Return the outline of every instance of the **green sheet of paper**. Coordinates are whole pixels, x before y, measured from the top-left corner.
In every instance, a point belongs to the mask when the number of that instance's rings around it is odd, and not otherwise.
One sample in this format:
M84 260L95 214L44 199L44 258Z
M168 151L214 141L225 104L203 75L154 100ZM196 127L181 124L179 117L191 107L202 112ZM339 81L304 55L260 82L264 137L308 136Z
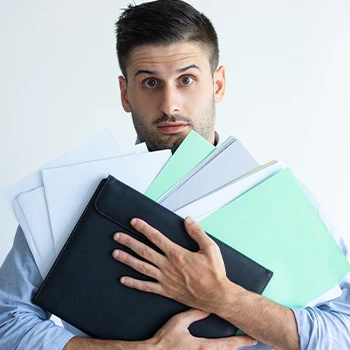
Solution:
M340 283L350 270L350 264L344 255L290 170L286 168L200 222L204 230L274 272L274 274L263 295L283 305L290 307L302 307L315 299Z
M211 143L192 130L188 135L157 176L145 193L146 196L156 201L171 188L189 172L210 154L215 148Z

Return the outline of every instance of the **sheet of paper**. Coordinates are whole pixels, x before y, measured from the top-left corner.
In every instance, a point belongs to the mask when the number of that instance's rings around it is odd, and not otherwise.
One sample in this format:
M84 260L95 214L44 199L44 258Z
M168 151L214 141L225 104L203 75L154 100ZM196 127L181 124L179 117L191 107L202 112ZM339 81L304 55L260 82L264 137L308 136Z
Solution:
M19 197L17 197L17 198L13 200L11 204L15 215L19 224L20 224L26 239L29 247L37 264L40 264L41 262L40 254L34 240L33 240L30 229L28 224L24 213L20 203L19 201Z
M142 193L146 190L171 156L171 150L164 150L155 152L126 156L94 162L85 163L71 166L45 170L42 171L46 197L51 225L56 251L59 252L82 214L86 206L101 180L110 174Z
M195 167L212 152L215 150L215 146L214 146L196 132L192 130L185 139L152 183L144 194L155 201L157 201L162 196L180 180Z
M144 143L140 143L128 148L124 149L121 154L125 155L132 154L136 154L147 153L149 152L147 147L146 144L147 143L142 142ZM98 158L95 158L97 159L93 159L93 160L97 160ZM110 157L106 157L104 159L108 158ZM112 156L115 157L115 156L116 155ZM102 159L103 158L99 158L100 159Z
M175 213L184 218L187 216L191 216L197 220L202 220L241 195L284 168L283 164L280 162L273 161L264 166L259 167L254 171L247 174L234 181L230 184L223 187L177 210Z
M302 307L338 285L350 270L350 264L342 252L324 223L290 170L288 167L280 171L252 189L231 202L202 221L201 225L204 230L274 272L274 274L263 295L283 305L290 307Z
M28 238L28 232L26 235L27 242L32 241L35 247L34 253L31 247L34 258L42 277L45 278L55 260L57 254L56 253L53 241L45 197L43 185L40 187L29 192L26 192L18 196L18 200L27 222L30 236Z
M175 211L187 204L203 196L220 188L259 166L259 165L238 140L230 138L218 147L202 162L161 198L158 202L170 210Z
M114 137L109 129L105 129L90 137L77 146L69 150L57 158L44 165L43 167L33 172L5 190L4 195L6 200L9 204L22 193L30 191L43 185L42 181L41 172L42 168L50 168L73 164L80 162L96 160L97 159L114 157L122 152L123 150Z

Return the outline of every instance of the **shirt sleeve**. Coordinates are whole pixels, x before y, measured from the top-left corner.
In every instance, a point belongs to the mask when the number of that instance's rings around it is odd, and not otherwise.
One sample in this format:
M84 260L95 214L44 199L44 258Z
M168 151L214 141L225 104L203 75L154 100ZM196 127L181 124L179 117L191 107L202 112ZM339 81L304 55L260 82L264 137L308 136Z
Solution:
M32 303L32 299L43 281L25 238L22 230L19 226L16 233L13 246L0 269L0 349L15 349L20 350L24 349L51 350L62 349L65 345L74 335L62 327L58 326L50 320L51 314Z
M350 272L340 285L343 294L337 298L324 303L316 307L294 308L292 310L295 316L297 324L301 350L341 350L350 349ZM320 207L312 193L302 184L301 184L306 194L320 215L324 222L342 250L345 256L349 259L349 253L344 241L339 233L324 210Z

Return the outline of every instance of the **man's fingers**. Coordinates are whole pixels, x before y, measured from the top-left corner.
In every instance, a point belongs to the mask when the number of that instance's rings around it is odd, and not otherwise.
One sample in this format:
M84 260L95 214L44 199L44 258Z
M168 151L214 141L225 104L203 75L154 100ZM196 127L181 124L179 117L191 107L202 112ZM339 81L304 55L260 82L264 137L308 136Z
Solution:
M113 253L113 257L117 260L129 266L135 270L143 274L158 280L159 276L159 269L156 267L144 261L142 261L123 251L119 250L114 250Z
M145 292L149 292L161 295L164 295L162 288L160 284L155 282L143 281L132 278L131 277L123 276L120 280L121 283L126 286L130 288L136 289Z
M131 221L132 226L138 231L143 234L155 245L162 251L167 255L167 253L177 245L156 229L149 225L149 224L142 220L137 218L133 218Z
M202 228L192 217L189 216L185 218L185 227L187 231L191 238L197 242L200 249L201 250L206 251L214 245L215 245L215 243L205 232Z
M245 347L253 346L257 344L256 340L248 336L233 336L231 337L215 339L207 339L206 338L205 343L210 349L211 347L226 350L231 350L240 348Z
M121 232L117 232L114 236L114 240L123 245L129 248L141 257L151 262L157 266L164 257L160 254L145 244L135 239L129 235Z
M209 315L209 313L196 309L190 309L190 310L180 313L175 316L174 316L172 320L176 321L176 323L180 326L184 328L188 328L192 323L205 318Z

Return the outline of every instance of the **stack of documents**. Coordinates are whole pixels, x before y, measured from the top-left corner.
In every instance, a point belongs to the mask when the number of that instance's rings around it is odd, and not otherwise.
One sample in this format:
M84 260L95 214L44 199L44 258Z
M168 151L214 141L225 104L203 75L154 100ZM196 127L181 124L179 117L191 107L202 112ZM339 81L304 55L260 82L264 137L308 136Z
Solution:
M106 129L93 136L81 144L19 181L5 192L5 198L12 208L17 220L23 231L41 275L45 278L96 188L97 184L105 177L111 174L125 183L141 192L146 190L171 156L171 150L166 150L149 153L145 144L140 144L128 150L121 147L109 130ZM142 176L139 175L142 168Z
M238 140L231 136L216 148L193 131L188 136L172 156L170 150L149 152L143 143L128 150L122 148L108 130L104 130L9 188L5 194L23 230L41 275L45 277L75 226L101 180L111 175L182 217L190 215L198 221L207 232L272 271L274 275L263 295L287 307L300 307L316 304L339 296L341 292L339 285L350 270L350 265L315 209L306 196L292 172L279 161L271 161L261 167Z

